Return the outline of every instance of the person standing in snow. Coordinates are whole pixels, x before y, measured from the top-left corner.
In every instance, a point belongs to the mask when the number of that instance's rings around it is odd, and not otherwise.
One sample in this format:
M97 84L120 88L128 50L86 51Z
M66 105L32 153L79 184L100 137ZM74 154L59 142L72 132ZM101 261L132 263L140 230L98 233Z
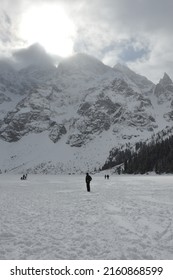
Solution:
M86 178L85 179L86 183L87 191L90 192L90 183L92 179L92 177L88 174L90 173L86 173Z

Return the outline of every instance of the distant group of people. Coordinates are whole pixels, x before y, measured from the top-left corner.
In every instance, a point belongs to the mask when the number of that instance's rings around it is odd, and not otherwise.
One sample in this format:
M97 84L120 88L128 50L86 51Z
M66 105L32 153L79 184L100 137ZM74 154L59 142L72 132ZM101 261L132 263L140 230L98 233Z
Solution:
M109 179L109 175L105 175L105 179Z
M23 180L26 180L27 178L27 174L23 174L23 176L19 179Z

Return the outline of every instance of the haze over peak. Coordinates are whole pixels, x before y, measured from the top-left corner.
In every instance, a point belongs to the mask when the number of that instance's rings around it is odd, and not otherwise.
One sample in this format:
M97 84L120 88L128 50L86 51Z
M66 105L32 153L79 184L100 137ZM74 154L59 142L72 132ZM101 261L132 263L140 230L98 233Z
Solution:
M67 71L71 72L76 71L90 71L94 73L98 72L99 73L106 71L109 71L113 69L122 74L122 72L132 79L136 79L138 75L138 79L143 80L143 84L146 81L147 84L149 80L151 80L149 76L147 80L147 78L140 74L136 74L133 70L126 65L118 63L113 67L109 66L105 64L97 58L86 53L77 53L66 58L61 57L56 55L52 55L46 52L44 48L40 44L36 43L26 48L22 48L14 51L11 58L0 60L1 65L6 61L10 65L17 69L27 68L29 66L33 65L42 67L53 66L60 66L59 68L63 71ZM168 76L165 72L165 76L164 80L168 82ZM169 83L171 80L169 78ZM163 71L164 73L164 68Z
M97 75L102 73L102 74L111 69L110 67L102 63L101 61L94 57L84 53L79 53L67 58L62 60L59 65L59 71L66 72L73 74L78 72L81 73L92 73Z
M53 65L53 60L51 57L40 44L37 43L30 46L30 47L15 51L13 55L16 62L19 66L20 68L24 68L30 65Z

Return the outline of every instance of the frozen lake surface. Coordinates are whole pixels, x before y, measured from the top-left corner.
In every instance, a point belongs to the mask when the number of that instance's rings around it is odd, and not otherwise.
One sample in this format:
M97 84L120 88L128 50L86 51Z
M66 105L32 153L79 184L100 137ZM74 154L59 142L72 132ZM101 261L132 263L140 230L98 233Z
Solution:
M0 259L74 259L88 260L111 259L169 259L173 260L173 176L111 176L109 181L102 176L92 175L93 179L91 183L91 192L87 194L84 180L85 176L70 176L29 175L27 181L21 181L20 176L14 175L0 175Z

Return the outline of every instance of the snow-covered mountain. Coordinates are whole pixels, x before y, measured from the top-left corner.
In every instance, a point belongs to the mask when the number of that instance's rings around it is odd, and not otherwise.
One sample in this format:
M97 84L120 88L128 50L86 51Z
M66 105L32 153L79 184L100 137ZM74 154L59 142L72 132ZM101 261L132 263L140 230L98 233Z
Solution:
M125 66L119 64L112 68L105 65L97 59L85 54L78 54L60 62L59 66L55 67L49 63L30 65L18 71L14 69L9 65L0 62L0 146L1 150L0 169L17 172L33 172L56 173L66 172L67 173L93 171L102 167L109 155L110 150L114 148L123 149L131 147L137 142L146 140L167 127L172 127L173 111L173 82L166 73L156 86L146 78L135 73Z

